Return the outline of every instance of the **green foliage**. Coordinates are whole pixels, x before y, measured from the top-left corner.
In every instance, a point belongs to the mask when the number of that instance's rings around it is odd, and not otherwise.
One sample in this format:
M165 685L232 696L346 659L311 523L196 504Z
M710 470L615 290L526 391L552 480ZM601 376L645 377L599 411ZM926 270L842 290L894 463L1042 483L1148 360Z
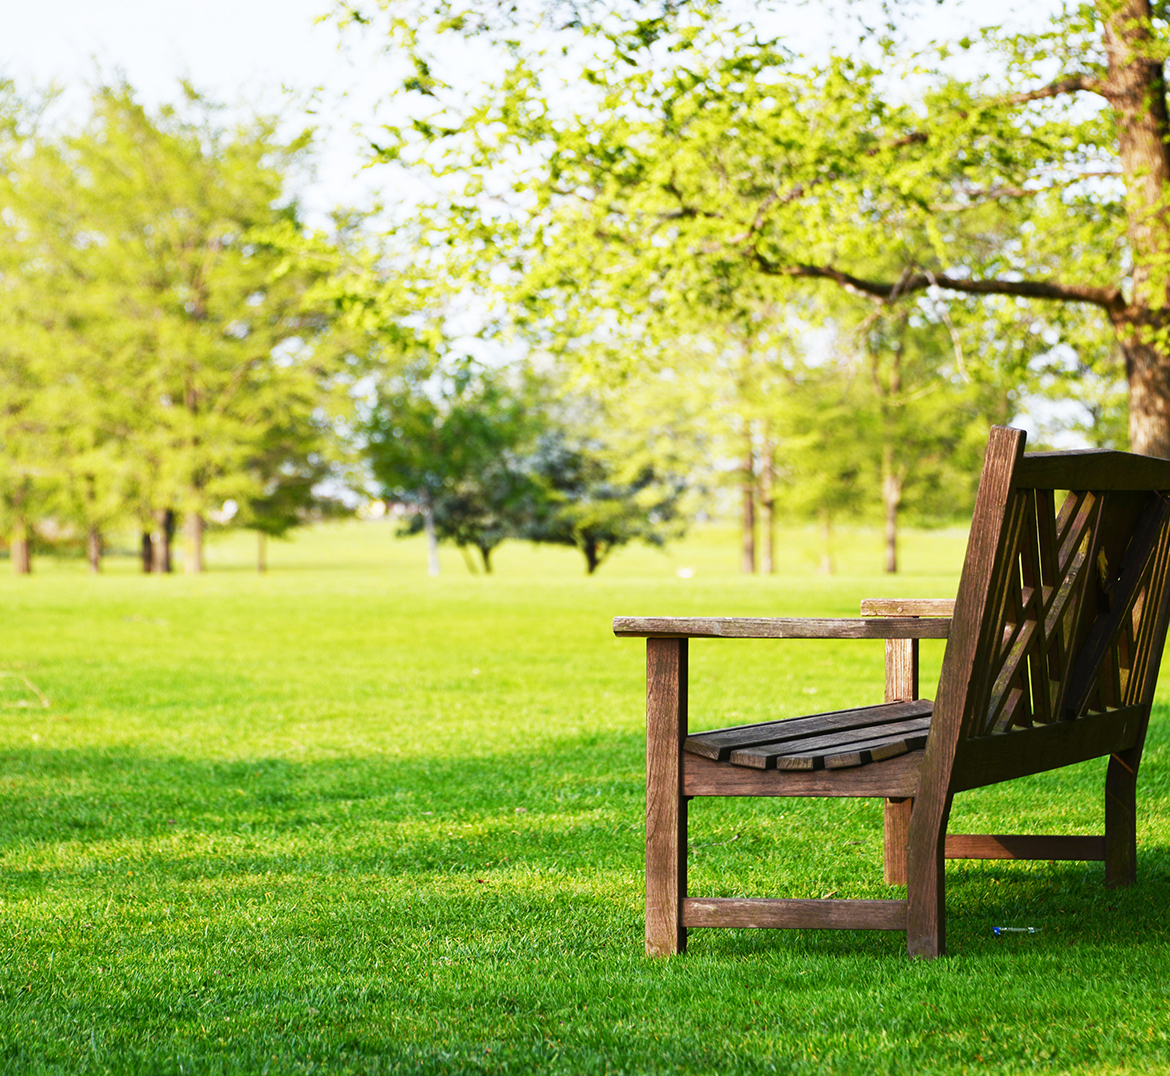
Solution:
M525 464L535 483L536 495L520 534L535 541L576 547L585 558L587 574L593 574L614 550L636 539L657 547L685 532L685 524L677 512L687 484L678 474L660 473L651 463L621 464L602 442L578 431L558 429L542 435Z
M668 536L683 533L677 510L686 483L676 475L661 475L644 455L625 456L598 433L605 424L597 410L576 399L552 401L556 389L551 380L522 369L489 370L466 358L455 363L418 361L380 379L370 411L359 427L366 457L381 497L416 508L402 530L407 534L434 527L435 538L479 550L485 570L491 572L491 552L508 536L580 548L591 575L613 550L635 539L661 546Z
M308 472L324 473L327 452L321 417L331 405L328 319L305 300L320 271L287 265L268 233L299 228L299 210L286 193L286 178L308 150L308 135L280 138L275 117L257 117L233 129L219 125L216 106L189 90L183 104L148 113L125 85L95 89L88 123L76 131L37 130L9 140L0 195L0 268L7 371L3 411L36 436L24 449L15 447L6 464L24 477L2 482L5 501L27 500L34 479L54 494L39 499L36 516L57 515L98 531L116 519L172 509L199 518L231 499L251 506L247 518L260 520L286 474L303 489Z
M335 430L318 415L311 414L281 426L267 426L262 438L255 445L246 467L258 491L236 509L240 513L238 523L267 536L284 537L294 528L316 519L345 512L344 502L323 492L323 484L336 477L336 459Z
M759 4L751 24L737 24L730 4L573 5L571 19L557 6L462 5L455 21L447 4L385 0L386 26L413 55L425 57L431 86L469 86L443 59L463 55L450 39L493 32L502 47L464 109L453 92L414 98L417 122L399 132L393 159L439 173L462 194L450 199L444 232L478 280L499 287L504 264L520 324L555 348L577 350L581 342L641 319L660 336L703 314L732 321L722 294L759 294L782 303L798 289L829 302L832 290L940 322L947 311L957 334L985 345L968 351L967 372L974 378L1051 390L1046 354L1062 343L1065 370L1118 368L1116 351L1124 352L1131 391L1133 442L1137 450L1170 453L1168 354L1170 242L1164 194L1170 175L1161 63L1168 31L1162 11L1141 2L1068 5L1037 31L988 28L978 36L910 52L900 41L899 12L883 8L887 29L851 48L847 33L836 34L837 56L796 56L765 31L782 23L783 5ZM1080 383L1067 375L1058 384L1075 395Z
M491 570L491 551L517 528L512 517L531 485L518 464L518 455L534 432L536 421L529 386L509 384L507 372L486 370L468 358L452 364L418 360L380 378L375 399L357 432L381 497L416 508L404 531L412 534L427 525L436 529L437 537L479 549L486 572Z

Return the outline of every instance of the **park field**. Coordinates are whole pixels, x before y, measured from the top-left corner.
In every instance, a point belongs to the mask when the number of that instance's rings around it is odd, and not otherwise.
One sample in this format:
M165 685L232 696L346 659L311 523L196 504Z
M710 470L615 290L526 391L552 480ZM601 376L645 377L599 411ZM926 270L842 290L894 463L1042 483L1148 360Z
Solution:
M665 552L625 549L589 579L575 551L504 546L492 576L470 575L456 551L443 550L443 575L429 579L420 541L393 539L393 525L350 523L318 527L269 548L270 572L255 573L253 540L235 535L211 544L205 576L142 577L129 558L111 558L104 575L89 577L80 561L39 559L31 578L0 574L0 789L0 1073L267 1074L645 1074L1170 1073L1170 670L1162 680L1139 785L1138 885L1106 891L1101 864L973 862L948 866L948 958L912 963L899 933L693 931L687 955L664 962L642 956L643 644L611 635L615 614L854 615L863 596L953 597L965 538L960 532L908 533L900 577L880 574L880 537L860 530L838 535L837 575L819 575L815 533L784 533L784 571L771 577L740 576L733 532L710 527ZM702 895L889 897L881 872L881 809L878 801L708 801L692 803L691 892ZM692 645L691 727L710 727L881 700L881 643L711 642ZM951 829L999 832L1101 831L1103 761L958 797ZM942 644L924 645L924 695L937 675ZM995 937L994 926L1034 926L1036 933Z

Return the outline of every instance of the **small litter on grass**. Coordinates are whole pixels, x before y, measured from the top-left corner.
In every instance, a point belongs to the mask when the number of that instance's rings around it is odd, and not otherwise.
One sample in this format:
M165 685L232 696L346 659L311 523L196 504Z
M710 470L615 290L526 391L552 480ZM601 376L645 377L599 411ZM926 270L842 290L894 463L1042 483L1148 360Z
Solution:
M1021 933L1034 934L1038 932L1038 929L1030 926L1025 927L997 926L993 928L994 935L998 936L1008 933Z
M48 708L51 702L28 678L16 672L0 671L0 708ZM15 685L6 681L16 680Z

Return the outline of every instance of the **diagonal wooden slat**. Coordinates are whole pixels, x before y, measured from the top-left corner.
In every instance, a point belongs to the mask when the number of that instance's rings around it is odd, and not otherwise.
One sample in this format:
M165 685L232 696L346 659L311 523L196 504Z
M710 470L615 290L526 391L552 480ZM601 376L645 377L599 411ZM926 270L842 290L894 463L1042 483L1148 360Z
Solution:
M1044 623L1046 668L1044 675L1047 698L1046 708L1049 713L1054 713L1052 704L1055 691L1054 682L1060 678L1065 667L1065 651L1062 634L1058 631L1050 632L1047 627L1050 609L1056 597L1059 578L1056 569L1059 545L1057 537L1056 516L1053 491L1046 489L1035 490L1042 589L1041 613Z
M1015 491L1007 504L1002 550L994 563L988 589L988 599L974 657L973 667L995 670L988 676L983 676L975 684L975 691L968 694L969 735L983 735L987 730L987 717L992 689L1001 664L1004 645L1004 628L1013 574L1018 578L1018 551L1025 507L1023 492Z
M1017 682L1008 694L999 719L991 727L992 733L1008 731L1015 726L1019 728L1028 728L1035 727L1030 723L1018 719L1027 702L1027 693L1024 687Z
M1026 705L1028 686L1023 677L1027 667L1026 660L1031 652L1037 626L1037 621L1024 621L1016 639L1012 652L1003 663L999 674L993 687L987 715L987 727L995 731L1000 731L1012 725L1031 725L1030 712L1025 710L1026 721L1016 720L1018 714ZM1010 698L1011 702L1010 710L1004 713Z
M1039 514L1046 506L1038 496L1038 491L1029 490L1029 518L1025 527L1021 558L1021 565L1025 589L1029 590L1028 613L1035 623L1035 637L1028 649L1028 669L1031 692L1031 712L1034 720L1043 723L1051 722L1051 686L1049 682L1047 654L1048 642L1044 629L1045 591L1041 551Z
M1155 641L1161 639L1166 627L1157 611L1163 608L1167 586L1167 572L1170 567L1170 519L1162 527L1154 562L1153 581L1148 587L1142 603L1142 613L1140 625L1135 635L1133 664L1126 695L1135 702L1144 701L1152 690L1152 679L1156 674L1161 654L1156 652Z
M1132 662L1134 639L1134 613L1143 596L1139 594L1138 600L1135 604L1135 609L1124 621L1118 637L1115 659L1116 672L1118 683L1118 706L1125 705L1128 698L1128 689L1132 671Z
M1042 571L1050 589L1042 604L1042 629L1045 639L1044 683L1048 711L1053 720L1059 716L1057 705L1063 679L1067 672L1067 657L1073 616L1080 591L1081 575L1087 555L1084 530L1092 523L1095 500L1086 491L1069 491L1062 504L1059 517L1053 521L1053 503L1051 491L1038 491L1038 506L1043 492L1044 515L1038 522ZM1074 551L1062 561L1061 548Z
M1170 505L1155 495L1138 523L1119 566L1119 577L1112 588L1111 607L1100 615L1089 628L1085 643L1072 665L1065 705L1065 716L1076 717L1095 701L1098 710L1109 698L1093 699L1094 690L1099 691L1102 679L1107 677L1111 689L1114 675L1109 659L1117 650L1119 637L1127 621L1132 622L1132 610L1140 594L1146 589L1154 574L1160 536L1170 511Z
M1065 547L1071 529L1084 507L1086 500L1092 498L1092 494L1085 490L1070 490L1062 503L1057 519L1056 530L1056 549L1057 555L1054 565L1059 573L1064 567L1061 552Z
M1087 494L1077 514L1077 525L1084 529L1067 537L1065 546L1072 551L1068 563L1067 592L1059 616L1067 654L1077 653L1082 643L1082 623L1087 585L1094 572L1094 565L1099 547L1102 498ZM1053 705L1054 714L1063 714L1065 698L1069 683L1067 674L1057 682Z
M1130 701L1136 696L1141 677L1140 667L1141 663L1141 653L1139 646L1142 625L1145 619L1145 607L1150 598L1148 586L1144 591L1140 592L1135 603L1132 622L1128 625L1127 638L1129 645L1130 666L1125 689L1125 700Z

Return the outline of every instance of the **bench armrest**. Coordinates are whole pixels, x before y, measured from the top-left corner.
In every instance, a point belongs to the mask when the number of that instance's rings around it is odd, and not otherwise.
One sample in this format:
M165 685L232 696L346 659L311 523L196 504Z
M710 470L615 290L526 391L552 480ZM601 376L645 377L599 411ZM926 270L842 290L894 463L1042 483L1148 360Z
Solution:
M615 617L613 624L614 634L623 637L673 638L814 639L942 639L948 637L950 618L889 617L882 616L873 618L827 619L801 618L754 618L732 617L711 618Z
M860 608L861 616L866 617L874 616L889 617L942 617L949 618L953 616L955 599L863 599Z

